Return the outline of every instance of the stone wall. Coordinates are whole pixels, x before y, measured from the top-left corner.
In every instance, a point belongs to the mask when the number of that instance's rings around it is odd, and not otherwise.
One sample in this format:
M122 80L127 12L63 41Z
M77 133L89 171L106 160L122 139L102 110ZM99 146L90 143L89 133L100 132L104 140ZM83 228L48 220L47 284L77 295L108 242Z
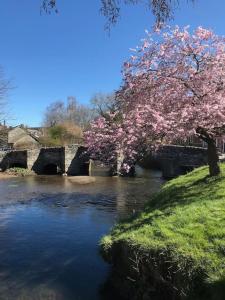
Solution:
M48 172L60 173L61 174L66 173L69 175L89 175L89 156L85 153L86 149L82 146L78 145L73 145L65 147L55 147L49 148L33 149L21 151L17 150L13 151L0 151L0 168L5 170L13 166L23 167L33 171L37 174L48 174Z
M99 162L92 162L90 165L90 158L86 152L86 148L78 144L64 147L45 148L20 151L12 151L0 152L0 167L4 170L13 166L20 166L32 170L38 174L46 174L46 168L56 169L55 173L65 173L69 175L93 175L110 174L110 168L102 167ZM148 155L141 163L142 167L146 167L154 165L158 166L162 171L164 177L169 178L185 173L197 167L207 164L207 150L203 148L193 147L175 146L171 145L162 147L157 151Z
M57 168L57 173L64 173L65 171L65 158L64 147L58 147L54 148L41 148L37 157L36 152L32 152L32 157L36 156L36 160L35 160L33 164L32 169L36 174L46 174L46 169L50 166L56 166ZM31 162L30 165L31 167Z
M111 176L112 174L112 169L111 167L106 165L99 161L90 160L89 171L89 175L92 176L100 176L104 177Z
M65 172L69 175L74 175L72 176L81 175L89 175L89 155L86 154L86 148L82 146L78 145L71 145L66 147L65 148Z
M10 168L17 167L27 168L27 151L25 150L21 151L11 151L1 152L1 158L0 167L3 171ZM4 156L3 154L4 152Z
M164 146L159 148L159 150L151 154L152 159L156 165L159 165L165 178L170 178L187 173L187 172L192 170L197 167L202 166L207 164L207 149L199 147L178 146L174 145Z

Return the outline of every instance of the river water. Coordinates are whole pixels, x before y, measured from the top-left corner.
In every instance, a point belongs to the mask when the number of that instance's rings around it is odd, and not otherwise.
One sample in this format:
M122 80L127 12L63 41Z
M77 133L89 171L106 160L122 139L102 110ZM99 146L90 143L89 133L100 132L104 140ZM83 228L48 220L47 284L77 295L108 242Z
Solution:
M99 299L103 300L116 299L112 291L105 291L104 284L110 271L110 266L104 262L99 253L98 243L101 237L108 232L113 225L120 219L126 218L142 209L145 202L151 195L159 189L162 183L160 173L151 170L144 178L110 178L98 177L95 183L81 185L73 183L67 178L53 176L39 177L13 178L0 181L0 300L95 300Z

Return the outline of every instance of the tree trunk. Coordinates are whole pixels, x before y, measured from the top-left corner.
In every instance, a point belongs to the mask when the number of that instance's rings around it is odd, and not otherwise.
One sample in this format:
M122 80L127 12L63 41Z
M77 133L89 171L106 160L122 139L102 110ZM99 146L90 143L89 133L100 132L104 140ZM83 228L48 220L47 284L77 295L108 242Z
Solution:
M208 139L207 143L208 145L208 151L207 149L208 156L209 172L210 176L216 176L220 174L220 168L218 164L219 160L219 157L217 151L216 143L214 139Z

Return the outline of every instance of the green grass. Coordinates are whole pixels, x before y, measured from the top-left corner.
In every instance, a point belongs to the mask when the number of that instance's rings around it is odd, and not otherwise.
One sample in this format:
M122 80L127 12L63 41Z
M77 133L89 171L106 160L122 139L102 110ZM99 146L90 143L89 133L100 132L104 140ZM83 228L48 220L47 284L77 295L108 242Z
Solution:
M197 273L201 273L205 283L211 286L219 284L225 287L225 164L221 164L221 168L222 172L220 176L212 178L208 177L208 167L199 168L188 174L177 178L167 183L162 189L147 205L143 213L134 219L117 225L108 236L104 237L101 242L101 247L104 253L109 252L116 243L123 242L146 253L169 253L171 264L179 266L180 269L189 274L190 278L194 277Z
M6 170L6 173L20 176L25 176L34 175L34 172L28 169L19 167L12 167L14 168L10 168Z

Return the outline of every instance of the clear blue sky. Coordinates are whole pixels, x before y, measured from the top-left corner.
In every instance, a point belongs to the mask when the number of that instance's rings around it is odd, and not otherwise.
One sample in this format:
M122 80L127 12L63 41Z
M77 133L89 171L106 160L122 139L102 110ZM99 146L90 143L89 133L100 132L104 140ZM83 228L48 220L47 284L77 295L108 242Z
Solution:
M122 10L122 16L117 25L112 29L110 37L104 30L105 19L99 13L100 0L58 0L60 13L56 15L40 15L39 10L40 0L0 0L0 37L1 41L0 52L0 63L3 67L7 76L11 78L14 89L9 92L9 106L12 118L9 122L14 125L22 123L32 126L41 125L42 115L47 105L56 100L66 100L67 96L74 95L81 103L87 103L92 95L96 92L110 92L119 87L121 80L121 66L123 62L130 54L129 48L135 47L144 35L144 29L150 29L153 24L153 18L150 12L143 6L128 6ZM216 33L225 35L225 0L198 0L194 6L183 1L183 5L176 11L174 24L189 25L193 28L200 25L214 29Z

